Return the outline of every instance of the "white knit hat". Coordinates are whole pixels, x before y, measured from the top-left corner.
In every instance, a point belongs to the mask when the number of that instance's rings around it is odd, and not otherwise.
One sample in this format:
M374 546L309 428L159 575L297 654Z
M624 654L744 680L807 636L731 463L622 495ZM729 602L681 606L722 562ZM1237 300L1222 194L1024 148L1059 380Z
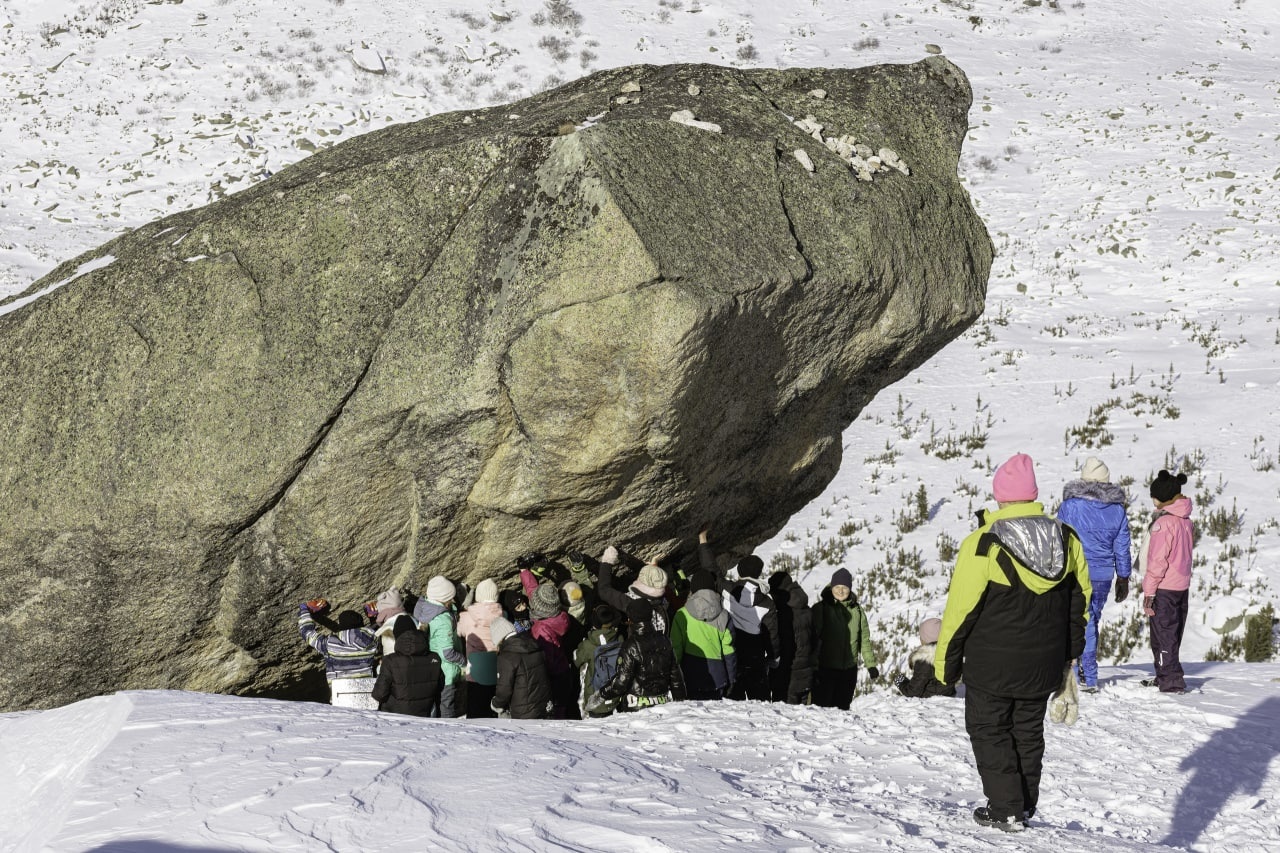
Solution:
M442 604L446 604L453 601L456 595L456 589L453 583L443 576L437 575L429 580L426 591L428 600Z
M1082 468L1081 475L1082 480L1095 482L1110 482L1110 473L1108 467L1096 457L1090 456L1086 460Z
M495 648L500 646L505 639L516 634L516 630L512 623L499 615L491 621L489 628L492 642Z
M497 602L499 593L496 582L492 579L487 578L478 584L475 591L475 598L477 602Z

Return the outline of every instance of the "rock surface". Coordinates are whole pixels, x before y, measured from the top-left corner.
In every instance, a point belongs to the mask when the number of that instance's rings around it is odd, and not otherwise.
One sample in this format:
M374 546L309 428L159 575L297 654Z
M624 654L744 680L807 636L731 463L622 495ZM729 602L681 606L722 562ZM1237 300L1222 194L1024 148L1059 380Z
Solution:
M0 308L0 519L0 708L42 708L117 689L162 687L289 696L315 689L316 660L295 633L295 602L318 594L352 607L393 583L421 590L430 575L509 578L514 557L529 550L600 549L613 540L646 557L689 552L700 524L712 519L719 547L742 553L774 533L833 478L841 459L841 433L873 395L924 361L981 314L993 248L955 173L972 95L962 72L940 56L914 64L841 70L746 71L710 66L638 66L603 72L519 103L397 126L351 140L213 205L145 226L64 265ZM827 136L894 152L909 168L859 180L849 159L794 124L810 116ZM669 120L685 109L720 132Z

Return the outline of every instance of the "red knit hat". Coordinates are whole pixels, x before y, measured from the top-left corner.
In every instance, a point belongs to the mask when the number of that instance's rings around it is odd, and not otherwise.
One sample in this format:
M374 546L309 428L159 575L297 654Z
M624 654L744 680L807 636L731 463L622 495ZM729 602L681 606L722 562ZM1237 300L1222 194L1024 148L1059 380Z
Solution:
M997 502L1033 501L1038 497L1038 489L1035 477L1033 460L1027 454L1017 453L996 469L993 480L993 495Z

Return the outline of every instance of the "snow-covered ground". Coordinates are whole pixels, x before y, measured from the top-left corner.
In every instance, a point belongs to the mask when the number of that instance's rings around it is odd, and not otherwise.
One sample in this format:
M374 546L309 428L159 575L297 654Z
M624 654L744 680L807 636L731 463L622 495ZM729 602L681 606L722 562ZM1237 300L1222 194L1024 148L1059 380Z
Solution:
M998 248L985 318L922 369L882 394L845 433L845 465L828 490L759 551L768 559L793 559L811 592L839 565L849 566L890 668L909 647L915 622L943 605L950 545L965 536L997 463L1018 450L1033 455L1049 508L1087 455L1098 454L1130 489L1137 522L1147 511L1145 482L1162 466L1189 470L1201 528L1185 658L1199 661L1280 589L1280 270L1280 4L1267 0L771 0L184 0L3 0L0 24L0 300L113 234L247 186L316 149L391 123L516 99L595 69L638 62L706 61L741 66L842 66L919 60L933 44L967 71L976 94L961 172ZM880 688L857 698L852 714L757 705L679 705L601 724L436 723L240 699L148 693L103 698L40 714L0 717L0 850L318 849L633 850L799 849L1130 849L1157 842L1227 851L1277 850L1277 665L1192 664L1191 696L1151 697L1128 678L1148 661L1134 598L1104 614L1104 646L1114 663L1074 729L1051 728L1043 821L1029 837L994 839L967 818L979 795L955 701L907 702Z
M850 712L760 703L680 703L597 722L439 721L294 703L160 691L120 693L45 712L0 715L0 817L6 850L159 853L163 851L640 851L1009 850L1069 853L1148 850L1153 845L1246 853L1280 850L1280 777L1270 769L1280 748L1280 664L1191 664L1188 695L1175 698L1138 686L1138 668L1105 669L1101 693L1086 697L1075 727L1048 725L1042 800L1031 831L1013 837L975 825L969 813L983 800L963 729L963 699L912 700L883 691L859 697Z

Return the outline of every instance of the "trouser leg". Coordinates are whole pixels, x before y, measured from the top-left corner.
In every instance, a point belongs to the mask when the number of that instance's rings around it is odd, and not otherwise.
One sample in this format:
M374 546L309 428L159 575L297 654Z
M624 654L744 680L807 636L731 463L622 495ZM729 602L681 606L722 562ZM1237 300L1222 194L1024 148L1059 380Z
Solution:
M1079 669L1081 678L1087 687L1097 686L1097 650L1101 615L1111 589L1111 582L1107 580L1093 581L1093 590L1090 600L1085 635L1085 647L1080 659Z
M1044 737L1044 721L1049 697L1039 699L1018 699L1013 701L1012 730L1021 780L1022 800L1022 811L1033 812L1037 807L1045 746Z
M998 820L1021 814L1024 798L1024 786L1019 763L1019 755L1014 735L1014 700L989 694L967 686L965 698L965 721L977 767L992 816Z
M1185 690L1184 672L1180 662L1180 645L1185 628L1188 608L1188 591L1157 590L1154 605L1155 614L1150 620L1152 644L1155 661L1156 683L1161 691Z

